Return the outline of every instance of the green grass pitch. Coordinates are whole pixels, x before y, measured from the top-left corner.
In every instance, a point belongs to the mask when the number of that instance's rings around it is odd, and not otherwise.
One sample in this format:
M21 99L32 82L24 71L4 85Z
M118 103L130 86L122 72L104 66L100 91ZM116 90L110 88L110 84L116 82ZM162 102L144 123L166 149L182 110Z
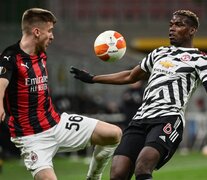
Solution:
M152 180L177 180L175 179L184 180L207 180L207 156L203 156L202 154L197 152L198 153L191 153L187 155L181 155L177 153L171 160L170 162L158 171L155 171L153 177L155 178ZM69 156L68 157L60 156L54 158L54 162L55 170L57 174L59 180L85 180L86 175L88 167L88 160L86 163L86 159L82 158L74 159ZM22 161L14 159L16 160L9 160L4 162L3 170L0 176L0 180L33 180L30 174L25 168ZM104 171L103 180L109 180L109 175L110 163Z

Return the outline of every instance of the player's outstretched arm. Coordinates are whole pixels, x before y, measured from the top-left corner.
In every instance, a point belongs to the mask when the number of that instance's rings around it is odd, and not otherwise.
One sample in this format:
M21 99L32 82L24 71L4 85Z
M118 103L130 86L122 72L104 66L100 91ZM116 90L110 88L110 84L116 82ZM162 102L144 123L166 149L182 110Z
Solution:
M78 79L84 82L91 83L111 84L119 85L124 84L126 84L135 83L136 81L146 79L148 76L148 74L139 67L141 66L137 66L131 70L127 70L115 73L102 75L93 75L83 70L80 70L76 68L72 67L70 72L74 75L74 78Z

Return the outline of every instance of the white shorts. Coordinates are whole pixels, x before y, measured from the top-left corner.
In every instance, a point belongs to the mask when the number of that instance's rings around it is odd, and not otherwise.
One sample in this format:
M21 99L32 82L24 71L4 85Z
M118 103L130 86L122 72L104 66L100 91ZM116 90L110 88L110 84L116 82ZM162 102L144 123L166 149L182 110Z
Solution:
M38 172L43 169L48 168L53 168L52 160L57 152L67 152L76 151L84 148L90 144L91 136L97 124L98 120L90 118L76 114L72 114L62 113L60 122L57 125L50 129L41 133L36 134L22 137L11 138L11 140L17 147L21 149L21 155L24 159L25 166L30 170L33 176Z

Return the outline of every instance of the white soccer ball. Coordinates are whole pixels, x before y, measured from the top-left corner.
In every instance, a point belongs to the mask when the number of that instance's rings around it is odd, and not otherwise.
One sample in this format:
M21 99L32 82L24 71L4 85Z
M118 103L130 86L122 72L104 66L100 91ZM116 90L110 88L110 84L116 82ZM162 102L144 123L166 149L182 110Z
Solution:
M121 59L124 55L126 51L126 42L124 38L119 32L111 30L107 30L99 35L96 39L94 43L94 50L97 57L106 62L113 62Z

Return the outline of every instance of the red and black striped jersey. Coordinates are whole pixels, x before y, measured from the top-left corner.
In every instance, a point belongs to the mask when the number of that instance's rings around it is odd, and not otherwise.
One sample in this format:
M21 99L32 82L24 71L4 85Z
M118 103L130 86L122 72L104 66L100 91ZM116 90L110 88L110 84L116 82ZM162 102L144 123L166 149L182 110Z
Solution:
M31 56L20 50L19 42L5 49L0 58L0 78L6 78L9 80L9 84L6 90L5 95L4 101L5 105L5 109L9 117L8 124L10 131L12 137L26 136L42 132L52 127L57 124L60 120L60 115L56 112L51 100L48 85L48 73L46 68L46 64L47 56L45 52L40 53L39 55Z

